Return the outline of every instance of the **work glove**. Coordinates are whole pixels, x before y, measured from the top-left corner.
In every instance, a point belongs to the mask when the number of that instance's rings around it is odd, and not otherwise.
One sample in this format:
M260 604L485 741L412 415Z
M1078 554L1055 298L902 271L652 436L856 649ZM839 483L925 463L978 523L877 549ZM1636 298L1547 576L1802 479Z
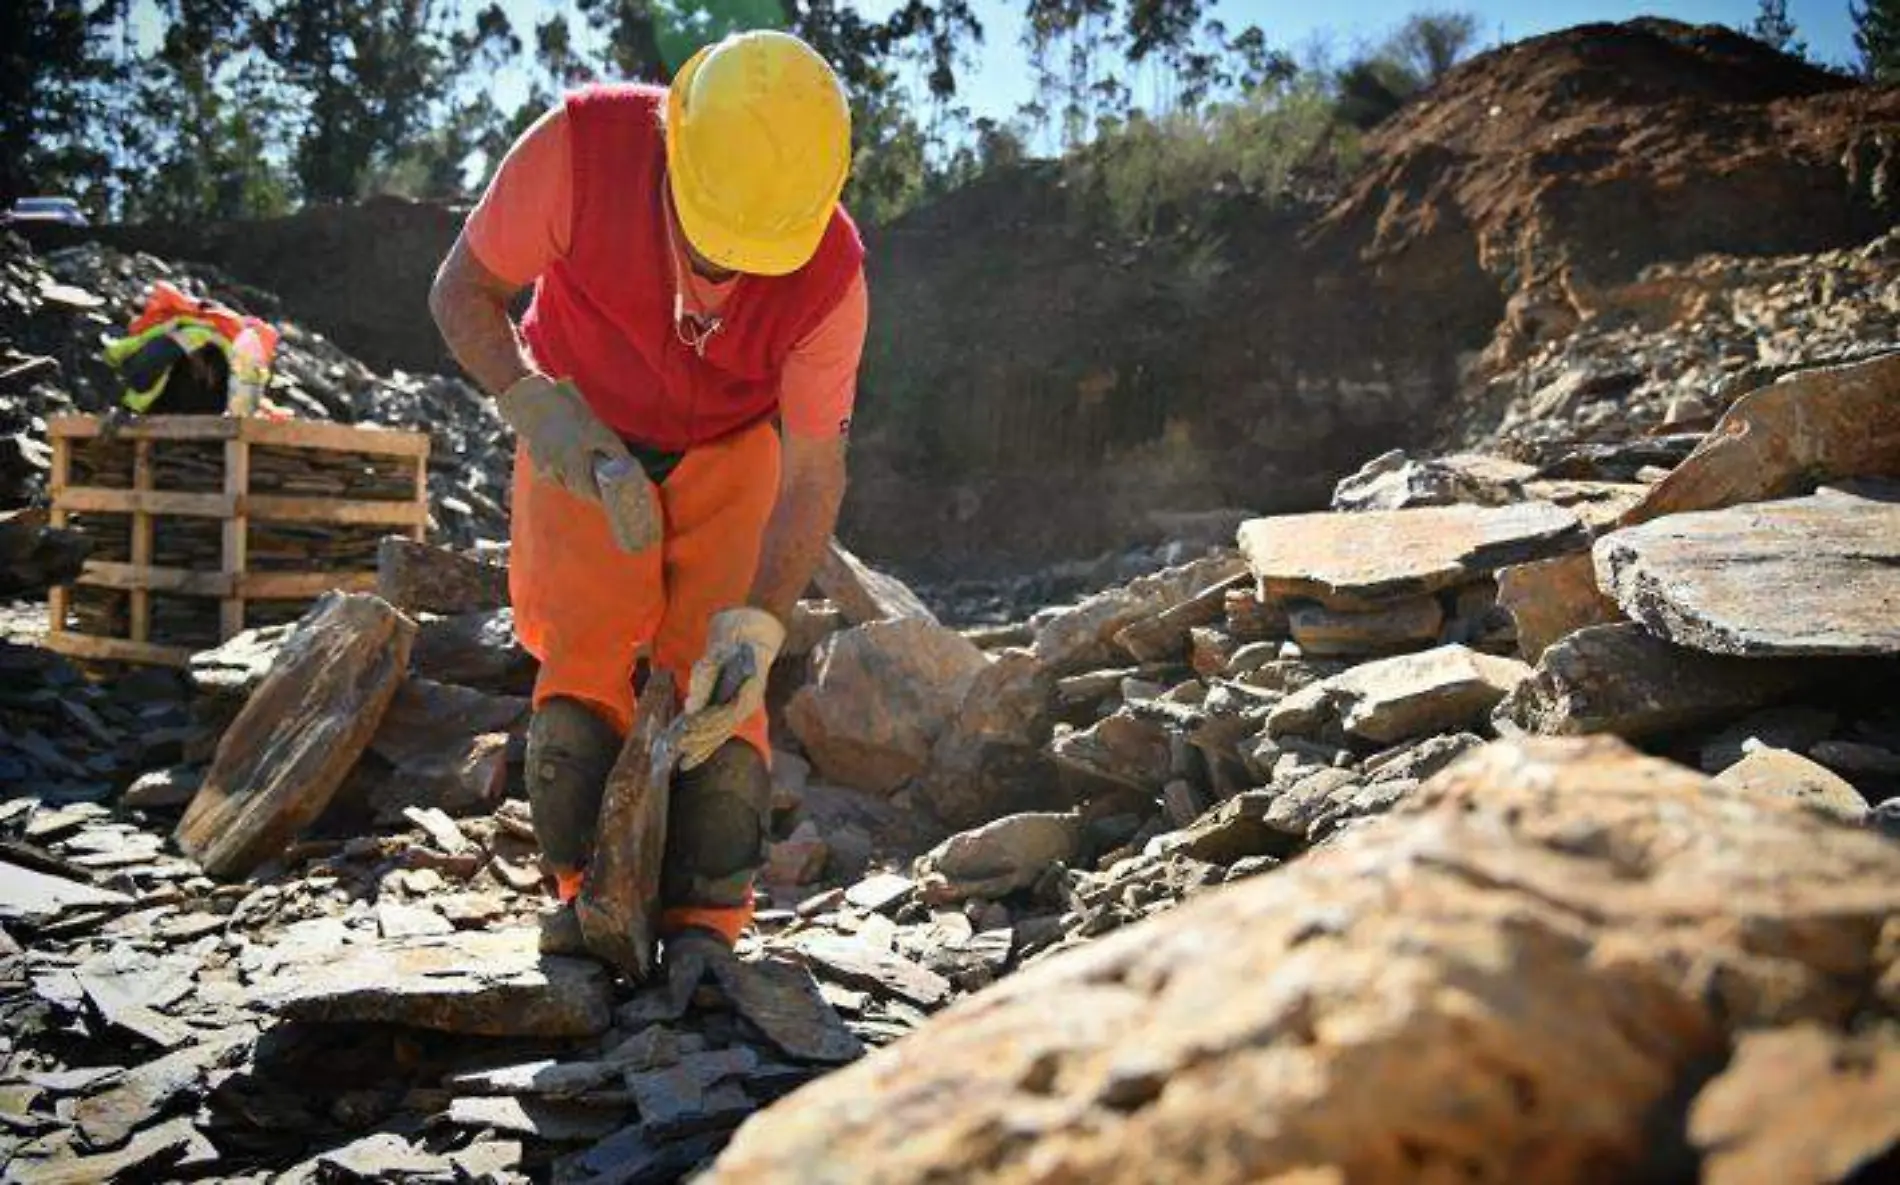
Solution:
M576 496L602 503L618 546L629 554L639 552L659 541L663 522L653 485L621 439L594 415L579 389L569 380L557 381L534 372L513 383L498 399L498 410L521 438L537 471Z
M691 671L680 740L681 768L689 771L708 759L764 702L770 668L785 640L785 628L774 616L757 608L743 607L720 611L711 618L706 649ZM735 670L742 675L736 689L720 688L722 671Z

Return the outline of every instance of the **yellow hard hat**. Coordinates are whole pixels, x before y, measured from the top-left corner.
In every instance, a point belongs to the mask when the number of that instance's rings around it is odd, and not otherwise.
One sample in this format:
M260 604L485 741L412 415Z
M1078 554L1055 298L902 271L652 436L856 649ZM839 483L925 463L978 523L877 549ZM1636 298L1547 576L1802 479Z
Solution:
M825 60L801 39L778 31L738 33L699 51L677 72L668 92L666 144L670 189L681 226L693 249L719 267L750 274L783 275L803 267L816 252L846 180L850 164L850 114L842 84Z

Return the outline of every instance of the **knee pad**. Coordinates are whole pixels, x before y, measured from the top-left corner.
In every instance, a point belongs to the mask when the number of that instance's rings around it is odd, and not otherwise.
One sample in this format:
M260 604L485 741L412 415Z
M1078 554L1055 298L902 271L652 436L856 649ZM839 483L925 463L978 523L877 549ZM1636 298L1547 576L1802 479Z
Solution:
M536 834L547 863L556 869L571 870L584 865L591 852L606 781L622 744L616 730L580 701L555 697L536 709L529 730L525 772Z
M675 773L670 800L666 857L662 880L662 895L669 906L728 908L748 903L753 878L765 859L771 796L770 772L755 747L739 739L725 741L698 769Z

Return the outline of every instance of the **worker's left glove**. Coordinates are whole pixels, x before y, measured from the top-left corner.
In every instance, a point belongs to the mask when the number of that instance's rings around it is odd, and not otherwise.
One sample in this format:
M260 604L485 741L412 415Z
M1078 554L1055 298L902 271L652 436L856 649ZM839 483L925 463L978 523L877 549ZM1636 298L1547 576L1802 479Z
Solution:
M785 639L785 628L773 615L756 608L742 607L721 611L712 617L705 651L692 669L685 706L680 747L681 769L691 770L702 763L763 705L770 669ZM737 688L731 687L732 677L722 680L721 673L738 672Z

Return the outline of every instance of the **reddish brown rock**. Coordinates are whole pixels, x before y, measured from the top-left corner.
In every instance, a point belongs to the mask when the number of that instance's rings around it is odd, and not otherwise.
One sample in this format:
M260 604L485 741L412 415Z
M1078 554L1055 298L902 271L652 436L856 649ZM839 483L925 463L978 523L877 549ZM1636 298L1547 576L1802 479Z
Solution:
M936 624L937 618L914 592L898 578L876 571L834 539L829 541L826 555L813 580L825 597L836 605L846 621L853 625L913 618Z
M1839 1027L1896 983L1895 945L1876 941L1900 906L1900 849L1771 799L1716 788L1704 777L1603 740L1494 745L1451 769L1402 803L1399 816L1367 824L1330 848L1025 971L951 1009L901 1043L781 1101L739 1131L708 1179L757 1185L825 1178L878 1182L950 1180L1227 1183L1269 1180L1597 1182L1643 1178L1657 1116L1682 1081L1748 1028L1805 1021Z
M1615 602L1599 590L1590 552L1578 553L1507 567L1497 573L1498 603L1510 614L1517 628L1519 652L1527 662L1536 663L1550 646L1582 628L1615 622L1623 618Z
M1174 608L1246 570L1245 560L1229 552L1159 571L1095 594L1073 606L1052 614L1037 630L1032 650L1037 660L1060 676L1115 664L1121 650L1114 640L1126 628Z
M1622 519L1625 526L1643 523L1668 515L1726 507L1804 492L1814 482L1853 476L1900 476L1900 352L1852 365L1803 371L1742 397L1724 415L1704 442Z
M874 792L890 792L927 769L933 746L955 717L969 687L989 663L981 651L957 633L916 617L859 626L832 636L818 651L816 677L792 699L785 716L821 775L831 782Z
M1891 1027L1851 1038L1812 1024L1744 1036L1727 1068L1699 1094L1690 1115L1689 1139L1703 1157L1701 1180L1707 1185L1837 1185L1876 1178L1856 1174L1878 1172L1900 1154L1900 1035Z

